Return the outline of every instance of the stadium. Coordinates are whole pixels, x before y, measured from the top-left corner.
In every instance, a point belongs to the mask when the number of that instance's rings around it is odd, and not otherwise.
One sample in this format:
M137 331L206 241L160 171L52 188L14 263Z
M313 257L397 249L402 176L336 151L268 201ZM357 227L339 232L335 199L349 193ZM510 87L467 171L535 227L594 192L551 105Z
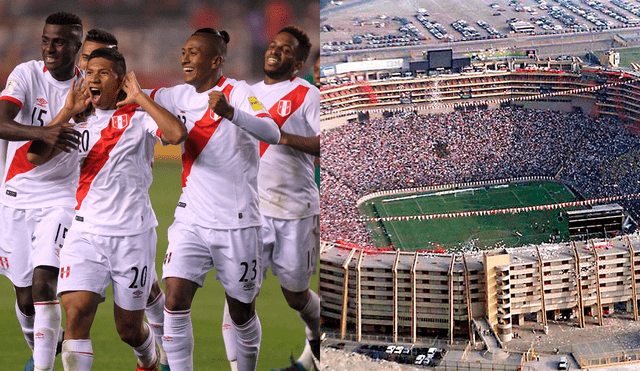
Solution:
M638 320L637 280L640 238L634 231L638 213L637 133L640 128L640 85L635 74L615 69L593 68L574 58L557 61L513 57L457 73L417 74L389 79L390 73L369 65L343 79L336 75L321 91L323 142L320 284L323 322L330 338L360 341L368 340L420 344L422 336L445 335L450 345L465 340L473 343L489 329L503 345L514 339L512 327L532 322L539 331L546 331L549 320L563 320L581 327L603 323L603 317L619 310ZM573 355L581 366L598 365L601 360ZM612 354L605 364L631 361L628 356ZM369 79L384 73L387 78Z

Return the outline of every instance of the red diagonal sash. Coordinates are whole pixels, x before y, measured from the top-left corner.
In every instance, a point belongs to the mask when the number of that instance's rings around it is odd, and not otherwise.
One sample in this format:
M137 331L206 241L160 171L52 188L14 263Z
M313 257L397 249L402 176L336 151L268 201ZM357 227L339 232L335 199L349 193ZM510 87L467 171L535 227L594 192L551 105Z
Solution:
M303 85L299 85L291 91L272 106L269 110L271 116L280 129L290 116L300 108L303 103L309 88ZM278 110L278 103L281 101L291 101L291 107L283 117L281 114L283 110ZM260 141L260 158L262 156L269 146L269 144Z
M218 118L214 120L214 113L209 109L207 109L202 118L194 123L194 127L189 131L188 136L184 143L184 150L182 156L183 169L182 176L182 187L186 187L186 182L195 161L204 149L218 127L223 117L216 116ZM231 84L225 86L222 91L228 100L233 87Z
M10 165L5 182L7 182L17 175L25 173L35 168L27 159L26 155L30 146L32 142L30 141L17 149L15 154Z
M101 131L100 138L94 145L89 152L81 168L79 184L76 194L77 205L75 209L79 210L84 199L90 189L92 183L100 171L104 166L110 157L110 153L122 136L126 129L126 127L122 129L118 129L113 125L112 121L115 116L126 115L126 119L130 122L137 106L132 104L120 108L113 114L107 126Z

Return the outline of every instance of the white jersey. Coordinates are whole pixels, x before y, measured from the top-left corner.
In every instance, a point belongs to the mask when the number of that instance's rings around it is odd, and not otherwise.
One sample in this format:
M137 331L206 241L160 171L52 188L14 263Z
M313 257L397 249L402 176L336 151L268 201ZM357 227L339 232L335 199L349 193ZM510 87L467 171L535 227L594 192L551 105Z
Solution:
M128 105L116 110L95 110L95 115L89 116L87 122L76 125L76 130L82 133L82 142L78 152L81 164L79 185L76 194L76 215L71 226L74 230L109 236L125 236L139 234L157 226L157 220L151 205L148 190L152 182L152 173L151 166L154 154L154 147L160 137L158 126L147 112L136 110L137 105Z
M219 83L212 89L198 94L193 86L186 84L154 91L150 96L158 103L177 116L185 125L189 135L182 145L182 192L175 214L176 219L208 228L219 229L236 229L261 226L257 188L257 177L259 158L259 141L232 122L219 116L208 108L209 93L213 91L222 91L236 111L240 110L256 117L269 117L268 113L262 106L249 86L245 82L221 77Z
M74 195L77 184L73 183L73 179L77 179L77 164L73 157L63 152L44 165L35 167L27 161L26 154L31 142L21 141L10 141L7 148L6 164L3 174L3 183L0 189L0 203L10 207L22 209L40 208L54 206L74 206ZM8 100L22 107L14 121L27 126L43 126L49 124L63 107L68 92L74 79L83 75L76 66L76 77L66 81L56 81L44 66L44 61L30 61L17 66L8 77L7 85L0 95L0 100Z
M266 216L282 219L300 219L319 214L319 192L315 180L314 156L309 155L289 147L281 145L276 146L260 143L261 149L261 156L258 180L258 185L260 200L260 212ZM320 132L319 107L319 90L303 79L297 77L293 79L270 85L260 82L252 86L261 101L269 110L271 116L283 132L306 137L318 136Z

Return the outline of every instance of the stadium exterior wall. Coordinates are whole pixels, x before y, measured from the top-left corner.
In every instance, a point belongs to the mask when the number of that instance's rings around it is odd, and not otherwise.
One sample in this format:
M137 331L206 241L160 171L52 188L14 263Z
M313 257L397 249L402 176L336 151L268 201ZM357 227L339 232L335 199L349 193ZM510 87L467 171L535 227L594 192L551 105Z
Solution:
M323 241L320 263L320 294L322 298L322 314L325 326L344 338L348 332L356 332L358 342L365 334L387 335L390 341L397 341L398 337L410 338L413 343L420 343L420 335L435 330L448 330L451 340L465 333L472 339L471 323L472 319L487 319L496 335L503 341L510 341L512 323L522 324L524 317L533 314L544 330L549 317L559 317L568 310L581 328L586 325L587 315L596 318L601 325L603 316L614 311L614 304L623 303L638 318L638 287L636 283L640 274L640 235L633 234L604 241L594 240L495 250L490 252L443 255L415 252L356 250ZM492 258L491 264L487 264L487 257Z

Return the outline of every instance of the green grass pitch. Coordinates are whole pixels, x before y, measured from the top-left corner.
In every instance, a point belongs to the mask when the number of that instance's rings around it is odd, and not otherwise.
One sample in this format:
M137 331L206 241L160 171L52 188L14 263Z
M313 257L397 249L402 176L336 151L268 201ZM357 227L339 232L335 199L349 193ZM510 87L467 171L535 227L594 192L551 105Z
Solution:
M464 247L474 246L480 249L495 246L519 246L532 243L552 242L554 240L568 240L567 218L560 216L566 209L558 209L549 211L534 211L515 214L505 214L471 217L443 218L429 220L391 221L372 223L368 225L378 246L388 245L390 239L395 247L407 251L440 249L455 250ZM430 192L379 197L361 206L361 214L368 216L375 216L374 207L380 217L416 215L499 209L550 204L576 200L575 195L564 185L552 182L527 182L506 184L497 186L468 188L464 190ZM387 232L386 237L383 231L383 225Z
M267 278L264 282L256 304L262 327L263 334L257 370L267 370L289 366L288 358L291 353L297 358L304 347L304 326L294 310L289 308L281 292L277 278L268 273ZM199 370L228 370L229 366L227 361L221 334L221 323L224 300L224 292L221 285L215 279L215 272L211 271L203 287L196 294L192 309L195 344L194 357L194 369ZM113 318L113 297L108 289L106 301L100 305L91 332L94 354L93 371L135 370L136 359L131 348L120 340L116 331ZM150 191L152 203L159 221L157 255L156 263L158 274L161 275L161 264L167 245L167 229L173 221L173 215L180 193L180 175L181 167L179 163L157 162L154 168L154 181ZM0 339L0 370L21 371L31 354L23 336L14 311L15 295L10 282L5 276L0 276L0 326L3 330ZM311 285L315 292L318 286L318 277L313 275ZM54 366L56 370L64 370L59 355Z

